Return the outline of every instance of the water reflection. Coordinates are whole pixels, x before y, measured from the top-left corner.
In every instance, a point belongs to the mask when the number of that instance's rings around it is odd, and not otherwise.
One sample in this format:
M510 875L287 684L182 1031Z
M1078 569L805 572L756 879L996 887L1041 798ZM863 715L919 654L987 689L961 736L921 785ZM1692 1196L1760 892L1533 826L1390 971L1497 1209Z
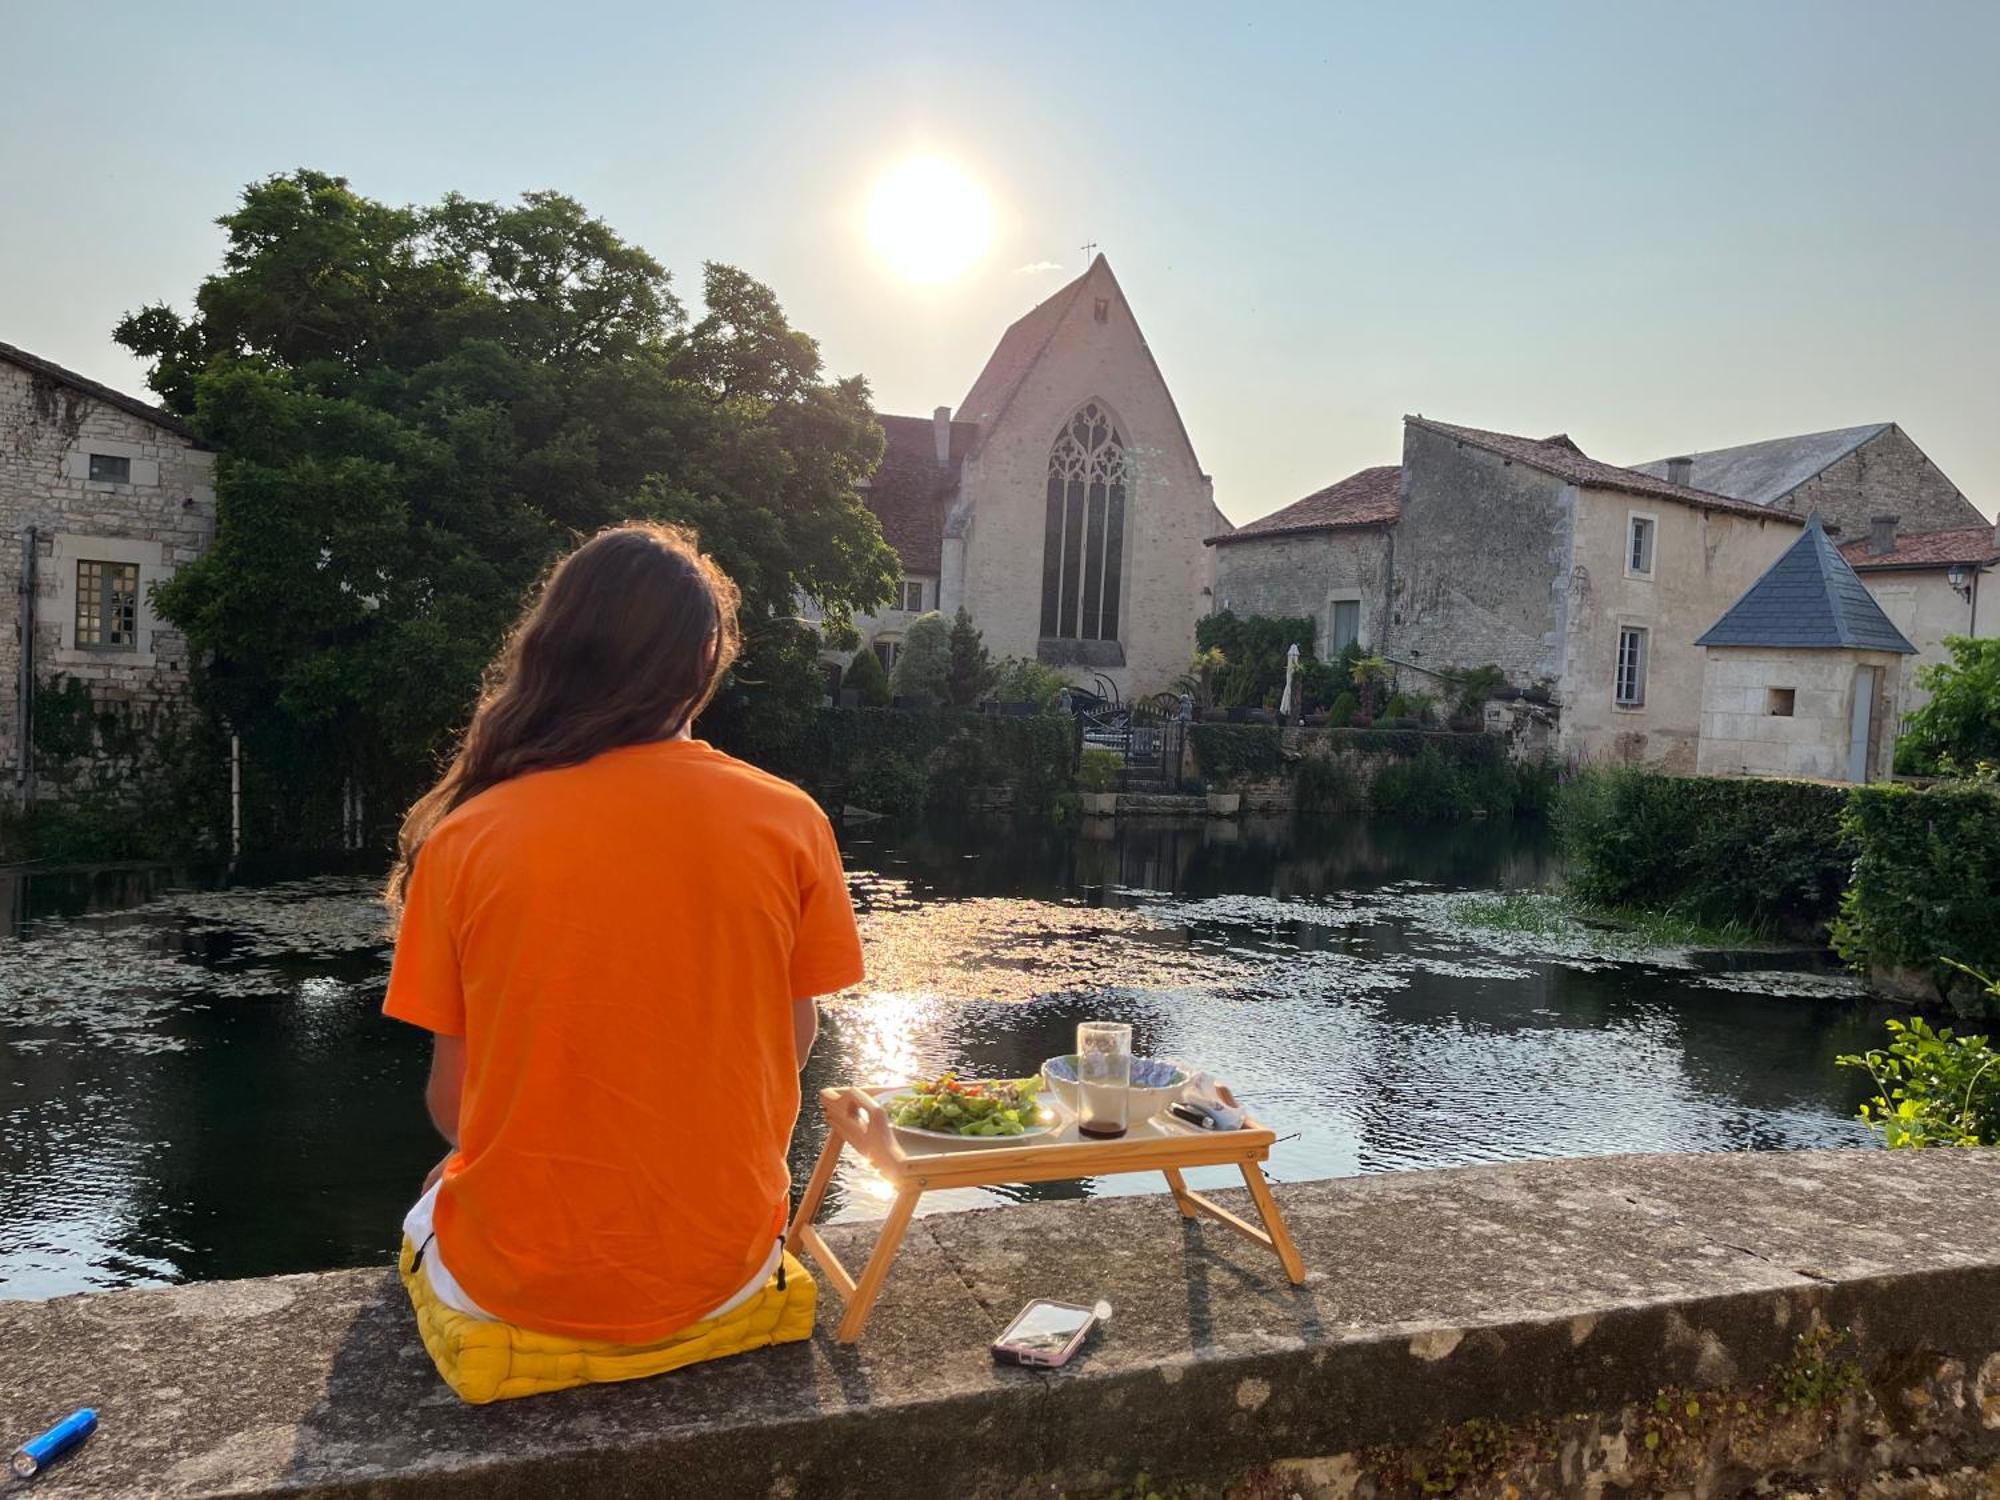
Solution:
M846 851L870 957L871 982L832 1001L806 1085L905 1078L953 1067L982 1076L1024 1074L1071 1045L1078 1020L1110 1015L1133 1022L1139 1050L1211 1066L1287 1133L1271 1164L1279 1179L1583 1152L1791 1147L1864 1141L1851 1117L1860 1086L1831 1060L1872 1040L1881 1015L1786 955L1691 964L1684 955L1618 955L1466 930L1452 919L1452 892L1536 886L1551 876L1549 848L1535 829L1198 824L1052 830L1027 838L989 827L849 836ZM369 872L211 889L197 875L157 870L7 879L11 924L0 961L0 1296L42 1296L89 1287L267 1273L382 1261L407 1198L438 1151L421 1109L424 1039L376 1015L387 962ZM829 1208L843 1218L880 1214L883 1185L851 1164L835 1183ZM1014 1189L1012 1197L1155 1190L1149 1178ZM792 1154L802 1178L822 1139L810 1105ZM970 1190L926 1200L926 1210L1011 1196Z

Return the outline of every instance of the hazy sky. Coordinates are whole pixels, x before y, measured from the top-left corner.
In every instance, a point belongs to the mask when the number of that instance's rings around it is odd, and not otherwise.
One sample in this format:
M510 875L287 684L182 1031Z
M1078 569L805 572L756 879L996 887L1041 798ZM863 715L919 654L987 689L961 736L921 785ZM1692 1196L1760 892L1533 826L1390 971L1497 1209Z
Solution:
M770 283L837 373L865 372L885 412L957 405L1005 325L1082 267L1085 241L1101 244L1126 288L1225 511L1241 522L1363 466L1397 458L1403 412L1540 436L1565 429L1592 455L1623 463L1783 434L1896 419L1989 515L2000 498L2000 3L1407 3L1280 5L810 4L238 3L0 3L0 337L134 391L141 370L108 340L120 311L160 298L184 305L222 244L213 222L249 179L307 164L393 202L566 190L669 265L691 298L703 259L732 261ZM956 281L916 287L885 267L861 233L862 205L876 176L914 151L955 158L991 195L995 234L985 262Z

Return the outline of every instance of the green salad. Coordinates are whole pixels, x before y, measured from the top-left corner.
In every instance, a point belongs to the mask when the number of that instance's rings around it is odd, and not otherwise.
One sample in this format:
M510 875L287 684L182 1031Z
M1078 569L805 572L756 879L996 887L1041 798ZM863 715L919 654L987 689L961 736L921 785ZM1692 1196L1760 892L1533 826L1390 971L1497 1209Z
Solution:
M1035 1098L1042 1084L1038 1078L992 1082L967 1082L948 1072L935 1079L914 1085L911 1092L887 1101L888 1117L898 1126L964 1136L1018 1136L1042 1122Z

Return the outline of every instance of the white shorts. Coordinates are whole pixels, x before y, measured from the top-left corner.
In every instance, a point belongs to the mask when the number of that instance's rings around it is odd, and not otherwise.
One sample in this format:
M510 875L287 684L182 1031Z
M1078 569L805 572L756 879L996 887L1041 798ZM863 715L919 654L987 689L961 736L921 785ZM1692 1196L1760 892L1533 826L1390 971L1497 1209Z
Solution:
M446 1306L469 1316L488 1321L502 1321L479 1306L462 1288L448 1268L440 1245L436 1242L434 1226L435 1205L441 1182L426 1190L404 1217L403 1230L410 1241L421 1253L421 1262L434 1293ZM782 1261L783 1243L774 1239L772 1248L763 1265L739 1291L696 1321L718 1317L746 1303L760 1291Z

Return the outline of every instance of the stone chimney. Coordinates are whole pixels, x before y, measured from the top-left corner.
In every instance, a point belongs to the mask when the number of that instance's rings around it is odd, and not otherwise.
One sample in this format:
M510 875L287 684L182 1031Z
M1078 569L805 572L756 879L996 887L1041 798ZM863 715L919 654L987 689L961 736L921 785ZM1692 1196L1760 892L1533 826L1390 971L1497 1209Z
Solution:
M933 418L936 461L939 467L948 467L950 462L951 438L951 409L947 405L934 408Z
M1668 481L1676 485L1687 486L1691 485L1692 457L1683 457L1668 458L1666 465Z
M1900 517L1894 514L1882 514L1871 517L1867 554L1874 556L1886 555L1894 551L1896 546L1896 533Z

